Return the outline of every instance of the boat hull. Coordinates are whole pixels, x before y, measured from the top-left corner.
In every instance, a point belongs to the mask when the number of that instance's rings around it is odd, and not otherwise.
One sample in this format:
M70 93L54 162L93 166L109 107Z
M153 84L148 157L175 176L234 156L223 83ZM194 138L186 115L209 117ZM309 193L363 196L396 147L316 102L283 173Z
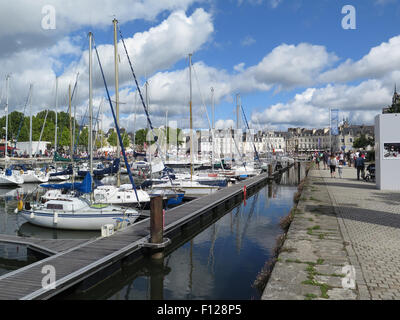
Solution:
M33 211L24 210L20 212L21 216L30 223L37 226L48 228L67 230L96 230L100 231L103 225L112 224L116 227L129 225L134 223L139 216L139 213L129 214L125 215L112 213L102 213L96 214L90 213L86 214L58 213L59 214L37 211L33 212Z
M4 175L0 175L0 187L7 186L18 186L23 184L24 182L23 178L22 177L8 176Z
M22 176L24 180L24 183L45 183L49 181L49 174L43 175L38 175L34 173L26 173L22 175Z

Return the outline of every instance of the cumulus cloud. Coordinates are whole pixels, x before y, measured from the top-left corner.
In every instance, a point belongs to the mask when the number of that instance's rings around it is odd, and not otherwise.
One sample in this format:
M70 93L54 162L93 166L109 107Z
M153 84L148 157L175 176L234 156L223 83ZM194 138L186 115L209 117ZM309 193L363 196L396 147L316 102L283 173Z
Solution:
M27 92L31 82L35 84L33 101L35 110L37 111L53 104L55 100L55 86L56 70L65 67L59 79L60 103L66 103L66 95L69 85L74 83L79 72L78 91L73 103L81 107L78 111L86 110L88 95L88 49L84 50L76 44L78 39L65 37L46 50L32 49L17 52L6 58L0 59L2 66L0 76L4 79L7 73L13 73L11 99L10 105L21 105L22 101L17 101L16 97L21 97L21 92ZM132 35L126 34L125 39L128 51L133 62L136 74L139 78L170 67L191 52L198 50L209 38L213 30L213 26L210 15L202 9L196 9L191 16L187 16L183 11L175 11L161 23L147 31ZM98 45L99 54L104 70L109 88L112 92L114 86L114 47L108 44ZM122 89L127 86L132 87L133 79L123 47L119 41L120 65L120 84ZM105 96L105 91L95 54L93 54L94 72L94 96ZM66 55L72 55L77 58L66 67L61 58Z
M388 42L384 42L377 46L372 48L369 53L356 62L350 59L347 60L336 68L327 71L321 74L319 78L321 82L346 82L359 79L378 78L382 77L391 71L400 68L400 60L398 57L398 53L400 49L400 36L392 37Z
M43 48L50 45L53 45L59 40L72 32L79 30L84 27L106 28L110 24L114 14L122 23L139 19L154 20L160 13L168 11L186 10L191 5L202 0L166 0L162 1L154 0L121 0L117 1L99 0L87 0L83 1L73 0L66 1L50 0L16 0L14 1L2 1L0 8L0 20L2 25L7 27L0 28L0 41L3 43L7 42L9 46L2 46L0 53L14 51L23 48ZM46 30L42 28L42 20L46 19L46 12L42 11L45 6L51 6L55 9L56 17L56 30Z
M325 127L329 125L329 108L336 108L354 123L372 123L376 114L378 114L391 98L391 93L379 80L368 80L356 86L340 85L328 85L322 88L309 88L303 92L295 96L292 100L287 103L279 103L271 106L261 112L253 113L252 118L253 123L257 121L262 124L269 124L285 128L292 126L319 127Z
M267 85L274 85L281 89L293 88L299 86L306 86L314 84L317 76L338 60L337 56L333 53L329 53L324 46L313 45L306 43L301 43L298 45L292 45L282 44L271 51L258 65L251 67L246 71L246 75L258 82Z
M232 128L236 128L236 123L235 121L231 119L226 119L228 120L220 120L216 121L215 126L215 128L219 130Z

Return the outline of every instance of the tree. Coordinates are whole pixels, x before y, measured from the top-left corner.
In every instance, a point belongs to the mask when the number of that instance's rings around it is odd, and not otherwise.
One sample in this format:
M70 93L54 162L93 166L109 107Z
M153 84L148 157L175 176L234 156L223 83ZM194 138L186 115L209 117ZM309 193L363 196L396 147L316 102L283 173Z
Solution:
M353 145L354 148L365 148L369 146L373 146L374 144L374 139L370 137L366 137L366 134L362 134L362 135L354 140Z
M143 146L146 141L147 144L147 136L148 130L146 129L141 129L137 131L136 130L135 139L135 144Z
M82 129L79 135L79 140L78 145L81 146L85 147L87 150L88 146L89 136L88 127L86 127Z
M114 131L113 131L107 140L110 145L111 146L116 147L117 145L118 137L116 132ZM131 141L130 140L128 134L122 134L122 137L124 148L128 148L130 144Z
M115 147L117 146L117 135L115 131L113 131L110 135L107 140L110 145L110 146Z

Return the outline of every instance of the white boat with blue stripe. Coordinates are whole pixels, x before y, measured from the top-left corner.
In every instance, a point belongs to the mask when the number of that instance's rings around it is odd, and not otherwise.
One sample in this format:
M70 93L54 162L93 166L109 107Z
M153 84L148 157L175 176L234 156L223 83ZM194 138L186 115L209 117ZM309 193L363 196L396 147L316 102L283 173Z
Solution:
M20 213L22 217L32 224L43 227L58 229L73 230L101 230L102 226L108 224L113 224L116 229L122 228L134 223L140 214L135 209L129 208L123 208L116 206L104 204L92 203L82 196L80 197L75 194L87 194L92 192L92 180L89 172L82 183L69 183L53 185L43 185L41 186L66 190L74 190L73 193L66 194L58 193L56 197L48 201L43 201L32 204L26 201Z
M24 208L20 213L22 217L32 224L43 227L68 230L101 230L102 226L108 224L112 224L118 229L123 228L134 223L140 214L136 210L128 208L124 208L103 204L97 204L91 205L89 201L83 198L66 195L62 195L59 199L49 201L43 204L39 203L31 206L29 202L26 202Z

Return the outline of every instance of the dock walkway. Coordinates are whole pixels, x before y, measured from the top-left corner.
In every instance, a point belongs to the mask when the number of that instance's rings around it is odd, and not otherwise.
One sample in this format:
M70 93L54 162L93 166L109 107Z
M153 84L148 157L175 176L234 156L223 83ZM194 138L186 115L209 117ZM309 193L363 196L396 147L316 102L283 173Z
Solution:
M0 277L0 299L22 300L39 299L48 299L105 269L112 268L123 259L142 249L142 244L147 243L149 239L150 219L148 218L120 231L107 238L98 238L78 243L73 247L70 242L60 243L58 248L54 247L57 242L52 244L48 241L40 243L39 239L36 243L31 243L55 254L45 259L4 275ZM202 197L168 211L165 216L165 227L164 236L169 237L196 219L201 219L202 215L226 202L238 197L242 197L244 186L249 190L265 182L268 178L268 174L264 173L255 177L247 179L231 187L225 188L208 196ZM56 271L56 289L51 290L43 288L42 281L46 274L42 273L44 266L53 266ZM13 241L10 237L9 242Z
M356 180L356 169L347 167L343 171L343 178L331 178L328 170L311 170L293 222L289 230L288 235L261 299L344 299L375 300L400 299L400 192L383 191L376 189L375 183Z

